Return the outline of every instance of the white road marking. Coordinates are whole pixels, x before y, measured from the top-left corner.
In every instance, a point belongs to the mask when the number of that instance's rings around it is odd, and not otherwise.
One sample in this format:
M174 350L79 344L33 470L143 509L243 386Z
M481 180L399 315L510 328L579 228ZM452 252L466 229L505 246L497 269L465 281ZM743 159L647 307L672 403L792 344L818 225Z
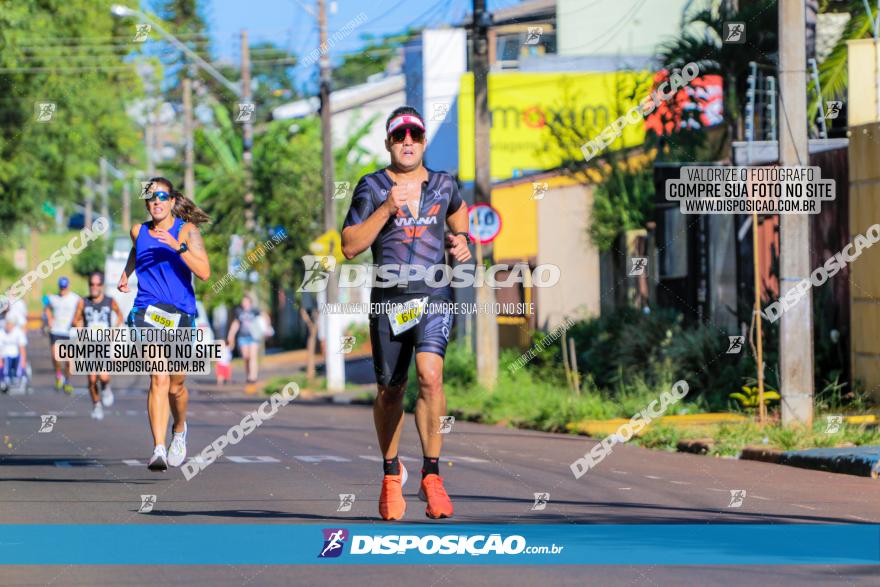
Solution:
M617 488L620 490L631 490L631 487L619 487L621 488Z
M293 457L304 462L315 463L319 463L323 461L346 462L350 462L350 459L333 455L296 455Z
M656 480L662 480L662 478L657 476L649 475L644 475L645 478Z
M761 496L755 495L753 495L749 496L755 499L767 501L772 501L772 499Z
M621 474L625 475L630 473L627 472L618 470L614 470L612 469L611 471L618 474Z
M688 482L678 481L674 480L670 480L670 483L680 485L690 485L690 483Z
M146 466L146 463L143 462L136 459L125 459L122 461L125 465L130 466Z
M227 456L226 458L230 461L237 463L243 464L256 463L279 463L280 461L276 458L269 456Z
M799 504L791 504L792 506L800 508L815 511L817 508L812 507Z
M448 455L450 456L442 457L446 460L453 461L460 461L472 463L486 463L491 462L485 459L483 459L473 457ZM547 462L553 462L552 460Z

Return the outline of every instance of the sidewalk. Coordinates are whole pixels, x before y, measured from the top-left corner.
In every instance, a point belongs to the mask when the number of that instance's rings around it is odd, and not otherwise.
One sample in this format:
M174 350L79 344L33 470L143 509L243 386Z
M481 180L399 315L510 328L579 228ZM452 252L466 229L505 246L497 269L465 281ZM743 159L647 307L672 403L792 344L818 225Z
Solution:
M245 381L245 369L243 360L239 358L232 360L232 382L217 386L215 377L208 378L204 377L196 380L199 391L214 394L239 394L246 395L261 394L263 389L268 382L277 377L290 376L305 372L308 358L307 349L297 349L269 354L261 357L259 365L259 379L256 384L247 385ZM359 361L371 358L370 351L356 350L346 356L346 371L349 372L349 364L354 361ZM324 363L322 358L319 354L316 358L316 371L323 371Z

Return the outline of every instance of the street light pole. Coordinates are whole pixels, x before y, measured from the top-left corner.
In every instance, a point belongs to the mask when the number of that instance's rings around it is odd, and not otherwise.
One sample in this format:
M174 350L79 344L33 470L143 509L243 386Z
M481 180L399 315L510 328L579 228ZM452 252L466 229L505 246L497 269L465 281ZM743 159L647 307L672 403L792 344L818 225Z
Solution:
M254 199L252 191L252 160L253 128L252 117L254 112L249 112L243 122L243 152L242 157L245 176L245 226L248 233L253 233L255 228L253 203ZM251 71L247 30L241 30L241 99L243 103L251 103Z
M325 232L336 229L335 203L333 199L335 173L332 148L331 101L331 73L329 51L327 40L327 21L325 0L318 0L318 13L320 56L319 60L320 80L319 88L322 146L324 219ZM327 388L332 391L344 390L345 378L345 364L341 349L341 339L342 331L339 316L334 314L328 314L323 317L326 321L325 354L325 361L327 377ZM326 292L328 304L335 303L338 298L336 273L331 271ZM329 251L332 256L336 251Z

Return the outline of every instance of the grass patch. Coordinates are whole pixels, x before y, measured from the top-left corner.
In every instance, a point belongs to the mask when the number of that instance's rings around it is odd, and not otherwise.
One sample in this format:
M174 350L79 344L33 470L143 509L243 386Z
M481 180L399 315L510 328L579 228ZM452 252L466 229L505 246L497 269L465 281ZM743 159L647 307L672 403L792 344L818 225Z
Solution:
M677 443L681 440L691 440L703 438L713 438L715 443L709 454L715 456L736 456L745 446L759 446L777 450L796 450L842 446L850 444L858 446L880 444L880 426L842 424L838 433L830 434L826 433L826 422L816 422L811 430L803 427L784 428L778 424L772 424L762 427L756 423L722 424L689 428L675 428L658 424L652 425L642 436L632 439L632 443L649 448L675 451Z
M79 235L81 231L77 230L59 233L51 232L41 233L36 240L36 248L35 255L31 255L31 247L29 239L23 244L28 253L28 267L23 271L16 271L11 267L14 253L18 246L8 246L0 252L5 260L4 266L8 265L12 272L4 272L4 276L0 278L0 290L4 290L10 286L27 272L36 268L39 263L50 258L53 253L69 243L73 237ZM57 293L57 279L63 276L69 277L71 290L81 296L88 295L87 279L75 272L74 265L77 255L73 255L71 259L52 272L46 280L37 280L30 291L23 298L27 305L29 313L35 313L39 314L42 310L42 295ZM117 285L107 283L108 289ZM113 236L108 234L108 240L112 242ZM89 245L96 246L94 242Z
M271 395L282 390L288 383L292 382L296 383L301 390L308 390L312 392L321 393L326 392L326 378L322 376L318 376L312 381L312 385L309 385L304 372L298 372L290 375L277 376L269 380L263 388L263 392L267 395ZM346 382L345 391L355 391L359 390L364 386Z
M546 431L564 432L568 423L588 419L606 419L631 416L659 397L661 391L670 389L674 381L670 379L656 386L638 380L633 384L607 392L599 389L588 380L578 395L559 380L559 374L545 369L521 369L511 374L506 366L514 361L519 354L504 351L500 359L498 381L495 390L489 391L476 384L472 353L464 345L450 344L446 356L444 375L444 388L450 413L458 418L493 424L502 424ZM414 365L410 370L405 406L408 411L413 411L418 390ZM668 410L670 414L690 413L700 411L700 405L681 402Z

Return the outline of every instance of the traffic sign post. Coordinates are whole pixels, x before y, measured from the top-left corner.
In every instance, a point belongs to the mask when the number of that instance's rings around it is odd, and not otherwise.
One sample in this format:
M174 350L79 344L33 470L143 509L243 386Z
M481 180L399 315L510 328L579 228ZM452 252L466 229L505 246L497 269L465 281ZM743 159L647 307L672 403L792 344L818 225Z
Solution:
M489 244L497 237L501 230L502 226L502 221L499 213L488 204L482 203L478 203L468 207L469 221L469 232L474 241L479 244Z

